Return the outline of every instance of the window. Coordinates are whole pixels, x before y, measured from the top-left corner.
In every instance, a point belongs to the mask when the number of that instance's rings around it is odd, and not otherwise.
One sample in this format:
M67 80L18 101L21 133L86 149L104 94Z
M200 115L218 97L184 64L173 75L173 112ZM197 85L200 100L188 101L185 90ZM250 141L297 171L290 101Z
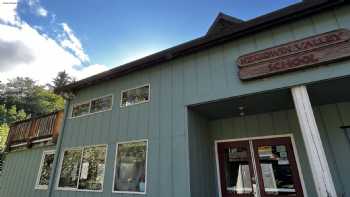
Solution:
M71 117L77 117L86 115L94 113L106 111L112 109L113 99L113 95L107 95L109 96L105 96L98 98L92 99L89 101L84 102L79 104L75 104L73 107Z
M90 113L92 113L104 111L109 110L112 106L112 95L108 96L106 96L101 98L95 99L91 101L91 106Z
M113 191L120 193L136 193L145 194L146 192L147 170L146 172L147 166L147 150L148 140L143 140L141 141L137 141L117 144L117 153L115 167L115 173Z
M295 180L293 180L293 173L292 166L290 163L288 156L288 149L286 145L264 145L258 147L258 156L261 170L262 174L263 182L264 189L266 194L275 196L280 195L297 196Z
M98 191L102 191L106 157L106 153L107 145L100 145L98 146L94 146L79 148L71 149L64 151L64 155L62 160L58 185L58 189L69 190L77 190Z
M121 107L126 107L132 105L148 102L150 98L150 86L148 83L147 85L123 91L122 90L121 97Z
M79 179L79 184L78 189L97 190L102 190L102 187L105 165L106 150L105 146L100 146L98 147L92 147L84 148L81 171Z
M79 149L76 150L66 150L64 153L60 174L59 184L58 186L62 188L66 187L67 188L76 188L77 186L78 179L80 166L81 158L82 151Z
M79 104L74 106L72 112L72 117L76 117L84 115L89 113L90 106L90 102L84 102L86 103Z
M49 182L54 158L54 151L44 151L42 157L39 170L35 188L38 189L47 189L48 187Z

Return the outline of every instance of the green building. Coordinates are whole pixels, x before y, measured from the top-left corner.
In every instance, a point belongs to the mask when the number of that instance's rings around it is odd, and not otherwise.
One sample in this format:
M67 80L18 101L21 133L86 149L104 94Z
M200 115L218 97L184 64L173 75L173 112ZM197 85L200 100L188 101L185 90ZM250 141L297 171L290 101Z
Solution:
M344 0L308 0L248 21L244 21L222 14L218 16L206 35L194 40L68 85L59 90L65 92L66 105L59 134L52 125L49 134L38 127L36 133L23 123L10 138L3 169L0 179L0 197L134 197L138 196L157 197L291 197L350 197L350 90L350 4Z

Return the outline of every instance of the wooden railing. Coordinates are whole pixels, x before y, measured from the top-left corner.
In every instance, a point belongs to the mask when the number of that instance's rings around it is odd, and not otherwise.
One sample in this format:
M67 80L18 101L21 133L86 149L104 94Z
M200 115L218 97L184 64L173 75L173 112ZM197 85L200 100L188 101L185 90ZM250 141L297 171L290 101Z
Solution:
M63 119L63 111L58 111L46 115L34 118L29 119L15 123L10 126L10 129L7 143L8 147L24 145L30 145L37 142L41 142L47 140L47 141L51 140L55 143L57 139L59 132L60 127Z

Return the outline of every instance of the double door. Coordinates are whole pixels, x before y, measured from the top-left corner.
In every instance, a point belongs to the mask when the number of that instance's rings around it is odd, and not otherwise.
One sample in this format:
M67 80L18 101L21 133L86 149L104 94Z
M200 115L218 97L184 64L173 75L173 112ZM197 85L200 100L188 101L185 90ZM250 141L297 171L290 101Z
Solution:
M292 144L290 137L282 137L278 138L260 139L224 142L217 143L219 170L221 191L222 197L303 197L303 193L302 188Z

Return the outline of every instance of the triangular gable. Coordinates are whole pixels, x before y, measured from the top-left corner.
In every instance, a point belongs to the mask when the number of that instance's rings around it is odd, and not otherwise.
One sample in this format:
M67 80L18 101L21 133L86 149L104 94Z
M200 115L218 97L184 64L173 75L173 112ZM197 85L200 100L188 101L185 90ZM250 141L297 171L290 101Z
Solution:
M206 35L208 36L220 34L227 31L232 30L232 28L234 28L238 26L242 23L244 22L244 21L225 14L223 13L219 13L219 14L209 29Z

